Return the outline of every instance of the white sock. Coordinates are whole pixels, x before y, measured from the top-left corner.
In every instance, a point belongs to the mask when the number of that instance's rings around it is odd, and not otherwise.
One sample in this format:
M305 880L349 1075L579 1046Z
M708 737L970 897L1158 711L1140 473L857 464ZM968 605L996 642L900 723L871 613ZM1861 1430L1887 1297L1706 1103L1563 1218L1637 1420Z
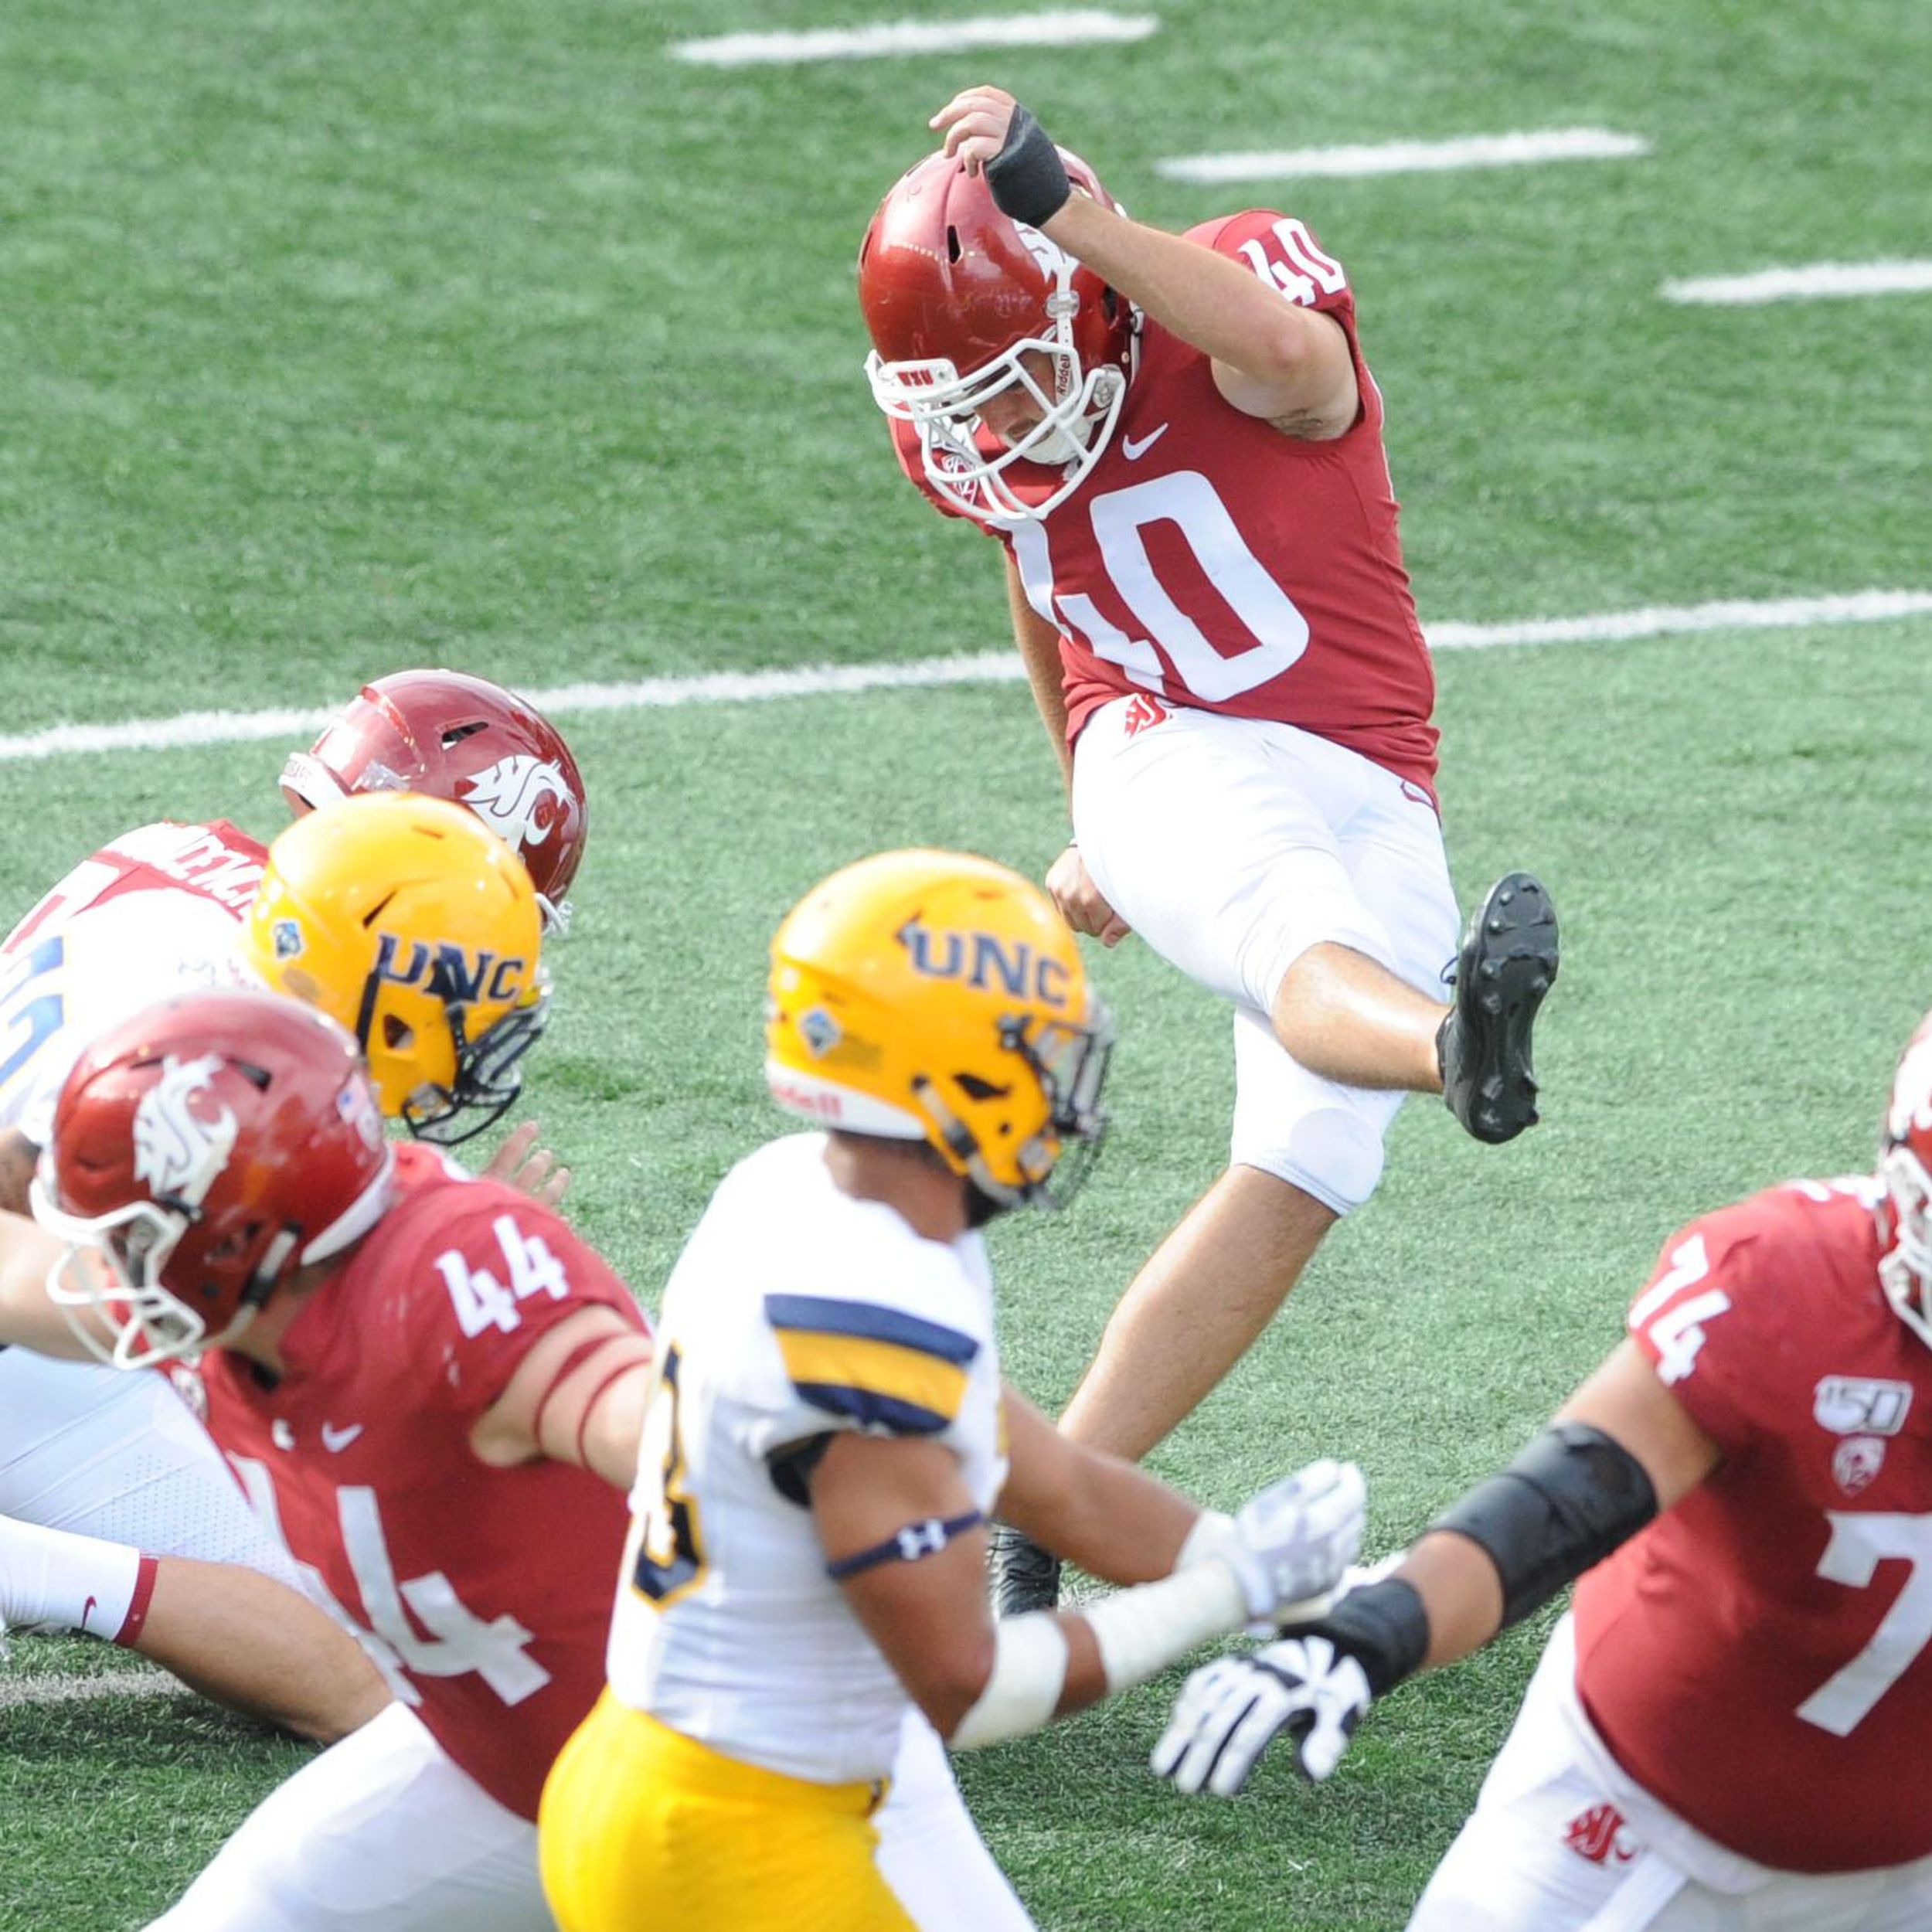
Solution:
M131 1646L145 1621L156 1573L156 1560L131 1546L0 1517L0 1617L15 1631L73 1631Z

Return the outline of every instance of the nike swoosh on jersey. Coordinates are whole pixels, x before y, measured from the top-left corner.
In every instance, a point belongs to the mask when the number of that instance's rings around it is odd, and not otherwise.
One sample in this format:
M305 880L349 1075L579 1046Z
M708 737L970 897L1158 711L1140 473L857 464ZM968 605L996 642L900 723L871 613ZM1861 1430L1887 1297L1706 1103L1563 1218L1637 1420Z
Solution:
M332 1453L338 1453L348 1448L363 1432L364 1425L357 1424L338 1428L325 1423L321 1427L321 1437L325 1449Z
M1122 442L1123 454L1129 461L1135 461L1145 454L1166 432L1170 424L1164 423L1139 440L1124 436Z

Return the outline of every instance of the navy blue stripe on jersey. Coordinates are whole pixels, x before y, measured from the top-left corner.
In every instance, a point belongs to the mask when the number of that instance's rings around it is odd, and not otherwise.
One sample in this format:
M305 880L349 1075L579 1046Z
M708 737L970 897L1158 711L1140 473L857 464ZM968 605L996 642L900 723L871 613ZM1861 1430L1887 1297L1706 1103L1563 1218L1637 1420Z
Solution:
M771 1294L764 1298L766 1318L774 1328L864 1338L912 1349L963 1367L971 1362L980 1351L976 1338L956 1330L879 1304L804 1294Z
M815 1407L830 1415L846 1418L863 1428L901 1435L924 1436L940 1434L951 1425L954 1417L924 1404L876 1389L800 1379L794 1375L794 1386L799 1396Z

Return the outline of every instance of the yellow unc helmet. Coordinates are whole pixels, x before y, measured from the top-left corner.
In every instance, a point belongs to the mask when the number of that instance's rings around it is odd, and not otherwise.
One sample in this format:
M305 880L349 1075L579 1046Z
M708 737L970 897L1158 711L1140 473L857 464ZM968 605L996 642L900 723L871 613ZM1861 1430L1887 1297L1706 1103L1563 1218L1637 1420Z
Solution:
M983 858L913 849L876 855L835 872L804 897L774 939L767 1011L767 1082L778 1105L828 1128L928 1143L951 1168L1001 1206L1065 1203L1104 1137L1106 1117L1099 1105L1113 1035L1106 1011L1089 983L1073 933L1043 892L1016 874Z
M317 1006L354 1034L366 1055L384 1113L424 1139L454 1145L487 1128L514 1102L521 1088L520 1060L544 1026L548 989L540 968L541 907L521 859L468 811L446 801L406 794L373 793L333 801L294 821L275 839L243 927L243 956L268 986Z

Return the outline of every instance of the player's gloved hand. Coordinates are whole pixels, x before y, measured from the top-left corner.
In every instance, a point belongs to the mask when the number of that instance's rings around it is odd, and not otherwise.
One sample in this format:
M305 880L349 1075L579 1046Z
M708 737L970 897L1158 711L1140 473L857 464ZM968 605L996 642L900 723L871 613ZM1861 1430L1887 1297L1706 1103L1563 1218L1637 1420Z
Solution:
M1186 1793L1233 1797L1242 1788L1270 1740L1284 1732L1292 1742L1299 1768L1311 1779L1320 1782L1332 1773L1372 1699L1369 1682L1359 1660L1325 1636L1313 1634L1283 1640L1247 1655L1224 1657L1190 1675L1150 1758L1152 1769Z
M1358 1466L1324 1458L1307 1466L1257 1495L1233 1518L1206 1513L1197 1521L1179 1556L1182 1567L1214 1557L1226 1563L1240 1578L1251 1617L1270 1627L1296 1614L1305 1617L1320 1613L1359 1549L1366 1520L1366 1482Z
M1231 1796L1242 1787L1268 1741L1284 1731L1293 1741L1298 1767L1316 1781L1332 1773L1368 1706L1422 1665L1430 1644L1427 1612L1415 1587L1398 1576L1351 1587L1320 1618L1258 1651L1221 1660L1192 1673L1152 1756L1153 1768L1185 1791Z

